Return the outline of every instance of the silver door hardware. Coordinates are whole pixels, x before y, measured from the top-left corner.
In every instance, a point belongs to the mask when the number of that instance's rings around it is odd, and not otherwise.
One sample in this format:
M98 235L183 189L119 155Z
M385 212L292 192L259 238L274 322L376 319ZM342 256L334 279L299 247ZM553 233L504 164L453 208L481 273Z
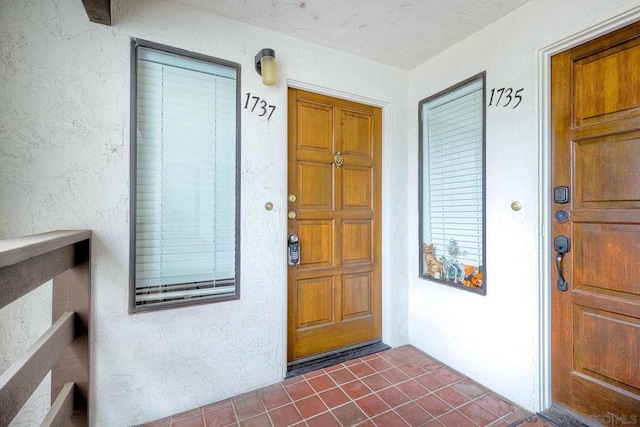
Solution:
M300 245L298 236L294 233L290 233L287 240L288 252L288 265L295 265L299 264L300 260Z

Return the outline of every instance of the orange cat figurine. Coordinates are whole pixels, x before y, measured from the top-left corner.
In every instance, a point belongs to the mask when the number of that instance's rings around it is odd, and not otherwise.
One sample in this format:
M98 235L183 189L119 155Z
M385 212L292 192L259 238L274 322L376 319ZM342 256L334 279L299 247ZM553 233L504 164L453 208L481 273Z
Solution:
M427 245L425 242L423 245L423 249L425 260L427 264L427 275L437 279L441 278L442 270L442 263L435 258L434 251L434 244Z

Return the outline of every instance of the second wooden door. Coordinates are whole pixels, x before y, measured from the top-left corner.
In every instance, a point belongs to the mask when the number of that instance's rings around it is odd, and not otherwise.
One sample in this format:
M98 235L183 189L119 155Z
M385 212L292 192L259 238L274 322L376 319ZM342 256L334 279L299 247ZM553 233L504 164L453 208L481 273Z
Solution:
M552 131L553 239L550 243L554 252L554 269L552 299L552 394L554 402L594 418L606 425L638 425L640 419L640 22L552 57Z

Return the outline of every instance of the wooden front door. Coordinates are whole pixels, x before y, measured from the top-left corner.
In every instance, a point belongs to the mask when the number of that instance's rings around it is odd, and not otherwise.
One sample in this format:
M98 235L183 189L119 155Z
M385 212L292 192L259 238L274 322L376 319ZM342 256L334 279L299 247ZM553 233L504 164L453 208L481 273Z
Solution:
M552 231L553 268L552 287L552 401L609 425L640 424L640 22L552 57ZM559 236L567 237L569 250L560 260L554 247ZM567 291L561 291L563 283L558 272L557 261L563 270ZM562 204L565 192L569 201Z
M378 108L289 88L288 127L288 144L289 232L298 235L300 246L300 264L288 267L288 360L291 361L378 339L381 335L381 111Z

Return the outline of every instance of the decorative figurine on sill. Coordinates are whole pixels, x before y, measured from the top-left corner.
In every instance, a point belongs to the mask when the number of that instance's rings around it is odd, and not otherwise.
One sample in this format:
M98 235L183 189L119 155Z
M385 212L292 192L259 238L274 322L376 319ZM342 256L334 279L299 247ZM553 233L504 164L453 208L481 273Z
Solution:
M447 249L448 253L453 257L453 261L457 263L457 256L460 255L464 255L467 253L465 252L461 252L457 242L454 238L449 240L449 245Z
M474 287L481 288L483 285L483 275L479 267L467 265L463 264L465 272L465 276L462 282L463 285L470 287Z
M428 245L424 242L423 247L424 256L427 266L427 275L436 279L440 279L442 272L442 263L435 258L434 251L434 245L432 244Z
M463 265L458 261L457 257L460 255L464 255L467 253L461 251L456 240L451 238L447 247L447 252L451 257L448 258L443 256L440 260L442 263L442 273L444 280L451 281L455 283L462 283L465 277L465 273Z
M443 265L443 276L444 280L451 281L455 283L461 283L465 276L464 273L464 269L462 265L454 259L443 258L442 257Z

